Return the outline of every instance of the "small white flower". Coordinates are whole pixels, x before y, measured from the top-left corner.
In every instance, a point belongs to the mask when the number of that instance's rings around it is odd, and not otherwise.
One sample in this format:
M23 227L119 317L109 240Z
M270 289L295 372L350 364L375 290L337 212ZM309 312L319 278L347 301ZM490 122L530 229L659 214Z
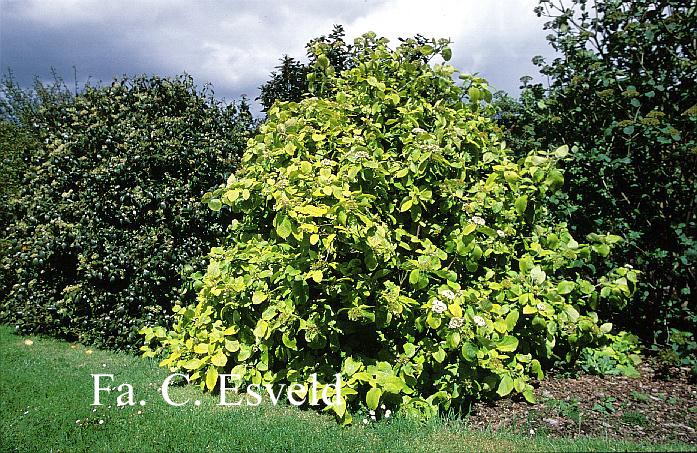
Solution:
M376 416L375 415L371 415L371 419L374 421L376 421Z
M387 410L385 413L385 418L389 418L390 417L392 412L390 411L392 410Z
M77 419L76 422L76 424L79 424L80 423L80 419Z
M531 434L529 435L533 435L535 434L535 430L534 429L530 429L529 433Z
M435 300L432 304L431 308L434 313L440 314L446 311L447 309L447 305L443 302L439 300Z
M463 326L464 322L464 319L460 317L454 317L450 319L448 326L451 329L457 329Z
M424 133L427 132L423 129L419 127L416 127L412 129L412 133Z
M136 413L139 415L143 413L143 412L144 411L140 410Z
M383 404L379 407L381 407L381 409L385 410L386 408L385 404Z
M369 422L369 420L368 419L364 419L363 421L364 422L362 423L367 425Z
M537 304L536 307L538 310L539 311L545 311L545 307L546 308L544 303L541 302Z
M505 236L505 232L503 230L499 229L497 230L496 231L496 232L499 237L503 237Z
M633 266L630 264L627 264L624 266L630 269L633 269Z
M486 320L482 317L477 315L473 317L473 321L477 326L482 327L486 326Z
M484 225L486 224L486 220L479 216L474 216L471 218L471 222L477 225Z
M102 424L104 424L104 420L100 419L99 422L100 426Z
M370 410L369 413L371 416L375 416L375 412L374 410Z
M454 300L456 296L455 297L455 293L452 290L448 289L446 289L442 294L444 297L450 300Z

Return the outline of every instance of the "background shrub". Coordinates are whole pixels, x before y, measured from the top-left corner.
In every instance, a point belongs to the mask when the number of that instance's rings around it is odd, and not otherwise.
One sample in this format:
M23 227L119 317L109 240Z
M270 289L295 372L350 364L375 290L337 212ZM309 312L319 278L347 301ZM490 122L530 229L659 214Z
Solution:
M556 213L580 235L593 231L612 231L624 238L619 252L606 261L607 269L616 266L619 260L626 261L645 272L635 301L624 314L613 314L613 318L646 340L670 344L671 328L696 332L697 254L697 103L697 50L694 39L697 8L689 2L668 0L588 2L584 0L563 1L540 1L537 13L548 18L549 42L561 56L548 63L538 56L533 60L550 83L548 88L538 85L526 85L517 106L503 97L501 119L508 132L507 140L522 150L539 147L553 149L565 143L572 146L571 160L565 165L568 184L568 199L559 198Z
M37 145L31 136L14 123L0 119L0 252L0 256L4 255L11 247L11 243L5 238L14 219L11 200L18 193L26 167L26 162ZM12 283L12 278L8 270L0 268L0 297L7 293L7 289Z
M543 367L560 358L572 362L585 347L604 337L613 326L601 323L593 310L604 304L622 305L635 286L636 271L619 267L602 277L590 264L595 256L605 257L620 238L612 235L589 235L590 244L577 243L563 223L551 222L546 208L548 196L558 190L565 180L554 164L569 151L532 153L518 162L500 141L485 102L492 98L483 80L461 74L462 86L452 81L457 70L448 64L430 64L438 54L447 62L451 54L447 40L407 40L394 51L370 33L355 41L356 66L337 75L318 45L315 71L326 75L316 83L318 97L274 105L255 139L249 143L239 171L206 199L214 211L228 206L241 217L233 222L228 240L211 251L207 273L196 283L200 290L196 304L175 306L176 324L170 332L164 327L144 328L148 356L164 348L163 366L184 370L208 389L215 389L220 373L230 371L252 384L303 382L316 372L320 383L334 382L334 374L341 371L348 407L374 409L381 403L425 417L475 398L520 393L532 401L531 375L541 377ZM343 423L352 421L346 404L331 407Z
M88 87L69 102L43 102L26 123L41 144L28 163L23 185L12 205L17 217L7 232L8 249L2 255L2 270L10 281L0 303L0 320L16 324L20 332L44 332L101 345L127 349L135 347L138 329L146 322L169 323L171 305L181 296L181 272L190 272L210 249L212 239L222 236L230 217L209 210L200 204L201 196L234 170L253 124L246 104L224 106L214 101L207 89L198 91L189 76L171 78L148 77L124 78L104 87Z
M37 143L33 140L32 136L15 124L11 122L0 120L0 175L3 175L0 179L0 227L2 231L6 230L13 216L10 210L10 199L18 193L26 168L26 163L29 159L33 149L37 148Z
M335 71L339 71L350 68L354 64L353 50L352 46L344 42L345 33L342 25L334 25L332 32L327 36L322 35L309 41L306 46L307 51L308 63L304 64L292 57L285 55L281 60L281 64L270 75L270 79L261 86L259 99L266 113L276 101L290 101L297 102L309 94L311 82L322 72L317 70L317 53L313 50L318 46L322 46L324 58L328 59L330 67Z
M34 133L37 128L35 124L40 116L42 105L60 104L72 102L73 95L59 76L52 70L53 78L51 82L45 83L36 77L32 89L25 89L18 85L12 72L8 71L0 81L0 176L0 226L3 233L0 240L4 241L5 232L13 217L11 198L16 195L23 182L24 175L34 150L38 148L39 137Z

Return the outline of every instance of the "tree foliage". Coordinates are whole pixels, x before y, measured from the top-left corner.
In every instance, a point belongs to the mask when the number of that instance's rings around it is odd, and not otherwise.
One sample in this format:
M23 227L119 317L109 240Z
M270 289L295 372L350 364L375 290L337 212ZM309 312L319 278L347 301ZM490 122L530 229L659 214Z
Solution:
M659 0L589 2L585 0L566 2L545 0L536 9L538 14L547 17L548 40L560 56L548 63L539 57L533 60L550 82L548 89L539 84L525 87L518 106L503 105L507 140L522 149L539 147L552 149L564 143L573 144L572 160L566 165L569 200L560 199L558 213L568 219L580 235L594 230L615 232L625 239L618 255L645 272L635 304L619 320L647 339L665 341L672 325L692 332L697 328L695 307L697 252L695 211L697 207L697 99L697 48L695 42L696 6L690 2ZM608 266L615 266L618 261L608 260Z
M331 69L318 46L316 96L272 106L258 136L249 143L239 171L229 178L226 186L206 195L210 207L239 213L225 242L211 251L207 272L197 280L197 304L175 306L176 322L173 330L155 326L144 329L147 355L166 352L162 365L190 373L192 379L212 391L223 371L240 375L246 384L307 382L317 372L319 382L334 382L333 374L342 373L344 404L328 406L344 424L350 422L352 410L361 405L373 410L380 402L424 417L474 398L519 393L532 400L529 376L542 377L542 368L557 359L573 360L584 347L604 337L613 327L600 321L594 310L604 304L622 305L635 287L637 273L623 266L599 276L590 264L596 256L606 257L619 236L590 234L588 243L578 243L563 223L550 222L546 199L564 183L556 164L568 151L533 152L518 161L499 139L486 104L492 99L484 80L462 74L456 85L447 40L406 40L394 50L371 33L354 41L355 66L340 73ZM435 64L431 61L440 54L445 62Z
M0 290L0 321L14 323L22 333L43 332L91 343L128 349L136 346L138 330L146 321L169 323L171 305L180 298L181 272L190 271L209 250L213 239L221 236L230 218L206 209L200 202L201 196L234 170L250 131L251 117L245 104L221 106L204 90L198 91L189 77L167 78L139 77L116 80L108 87L89 87L67 102L43 101L36 105L35 113L20 117L40 143L27 163L23 186L10 204L15 217L6 233L7 248L2 249L1 268L6 283Z
M66 104L71 102L77 93L77 85L73 93L68 87L63 78L58 75L56 71L51 69L52 78L51 82L44 82L36 76L31 89L25 89L18 83L11 69L1 77L0 84L0 120L22 126L25 133L31 132L36 126L38 118L42 115L42 106L60 104Z
M297 60L286 55L282 58L281 63L271 75L269 80L260 87L260 100L265 112L269 110L275 101L289 101L298 102L310 92L310 80L316 77L315 70L319 68L317 59L318 55L315 49L319 46L323 47L322 60L326 59L328 66L338 71L350 68L353 63L352 46L345 43L345 33L342 25L334 25L332 32L327 36L323 35L310 41L306 46L309 63L304 64Z

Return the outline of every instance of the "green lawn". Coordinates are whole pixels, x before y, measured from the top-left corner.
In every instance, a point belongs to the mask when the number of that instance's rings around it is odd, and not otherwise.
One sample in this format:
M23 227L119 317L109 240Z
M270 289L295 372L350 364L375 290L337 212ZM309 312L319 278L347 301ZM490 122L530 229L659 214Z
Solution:
M251 408L225 408L217 406L218 399L191 386L172 388L171 395L174 400L201 400L201 406L170 407L163 400L157 389L168 373L153 361L118 353L96 350L51 339L15 336L10 327L0 325L0 451L9 451L327 451L471 451L552 450L563 451L686 450L689 446L622 443L606 439L561 440L538 436L527 437L510 433L482 433L468 430L466 421L438 420L423 424L403 419L395 419L365 426L361 423L342 429L328 416L287 406L274 407L269 404ZM147 400L146 406L116 407L116 393L102 400L106 405L95 409L91 404L93 396L92 373L114 374L116 384L127 382L134 385L136 400Z

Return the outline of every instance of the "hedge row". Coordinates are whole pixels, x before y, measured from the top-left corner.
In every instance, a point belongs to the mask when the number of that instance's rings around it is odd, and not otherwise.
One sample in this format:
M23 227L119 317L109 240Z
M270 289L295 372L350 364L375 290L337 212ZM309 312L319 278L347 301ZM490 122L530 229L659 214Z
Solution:
M214 100L209 89L198 90L189 76L173 78L143 77L120 79L105 87L88 87L70 102L44 103L30 124L23 125L39 143L31 153L20 189L7 203L15 218L6 230L0 266L3 283L0 293L0 321L14 323L22 333L42 332L104 346L131 349L138 346L137 330L145 323L157 322L168 324L172 305L183 297L181 273L192 272L209 250L214 238L220 238L231 218L200 203L202 195L220 183L234 170L254 124L246 104L222 105Z

